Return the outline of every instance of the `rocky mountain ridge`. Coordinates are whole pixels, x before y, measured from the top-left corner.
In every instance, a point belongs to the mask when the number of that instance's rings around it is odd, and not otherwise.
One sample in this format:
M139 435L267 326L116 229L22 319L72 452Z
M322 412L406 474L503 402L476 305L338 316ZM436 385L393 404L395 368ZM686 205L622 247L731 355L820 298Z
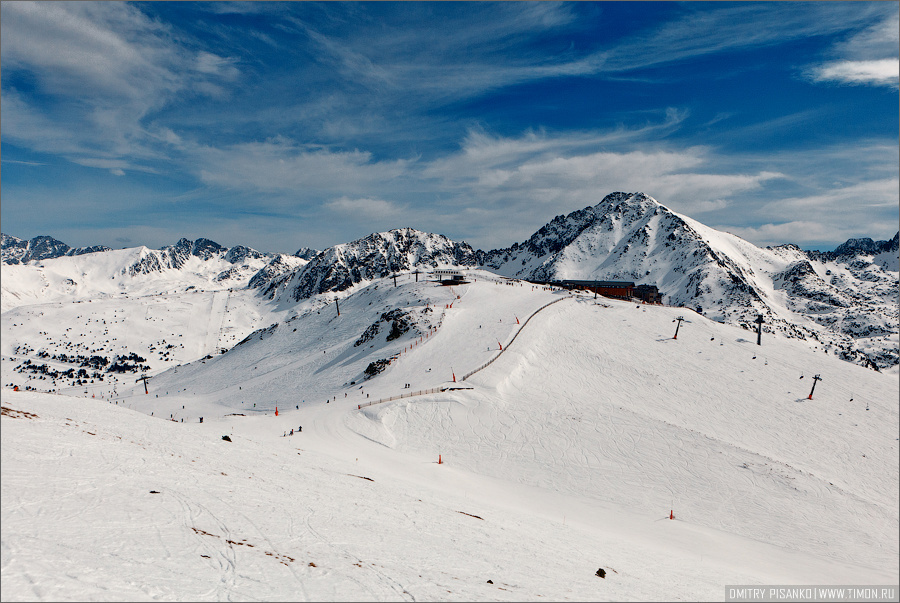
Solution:
M565 280L624 280L658 287L667 305L688 307L720 322L754 328L756 316L763 316L766 330L805 340L845 359L878 369L898 365L898 234L890 240L851 239L831 252L807 252L794 245L760 248L729 233L718 231L671 210L645 194L615 192L604 197L597 205L555 217L526 240L504 249L481 251L441 235L403 228L377 233L320 251L304 248L292 255L262 253L242 245L227 249L208 239L184 240L159 250L141 249L140 258L121 272L133 276L180 269L195 257L204 262L216 257L233 265L215 276L216 283L226 281L258 290L261 298L289 305L326 292L342 292L364 282L402 272L440 267L483 267L505 277L541 282ZM57 254L73 255L79 252L47 236L29 243L4 234L4 263L20 263Z
M23 264L34 260L39 261L64 256L72 256L111 250L107 247L102 245L73 248L62 242L52 237L44 235L35 237L30 240L26 240L5 234L0 234L0 256L3 264Z
M441 266L474 266L478 264L477 252L468 244L455 242L442 235L422 232L411 228L401 228L379 233L374 233L352 242L334 246L312 256L308 263L290 272L284 272L268 282L259 281L257 285L268 299L282 298L294 302L322 293L343 291L361 282L419 268L435 268Z
M193 241L182 237L176 244L156 250L144 248L140 259L124 271L132 276L162 271L166 269L181 269L191 257L195 257L203 261L208 261L214 257L218 257L235 266L246 263L247 260L268 258L272 254L266 254L251 248L239 245L231 248L226 248L208 239L200 238ZM224 275L221 280L228 277Z

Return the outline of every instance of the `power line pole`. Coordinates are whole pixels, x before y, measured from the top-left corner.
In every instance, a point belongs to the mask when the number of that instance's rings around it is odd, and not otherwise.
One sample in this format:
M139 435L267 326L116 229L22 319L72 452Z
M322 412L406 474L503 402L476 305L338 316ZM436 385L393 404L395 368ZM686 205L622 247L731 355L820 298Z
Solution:
M418 282L418 276L420 273L420 272L417 268L414 273L416 276L416 282Z
M677 321L676 331L674 337L672 338L677 340L678 329L679 330L681 322L685 320L682 316L680 316L676 319L672 321L675 322Z
M812 399L813 394L817 381L822 379L819 374L816 374L813 378L813 385L810 393L808 397L808 399Z
M337 315L338 317L340 316L339 303L339 302L338 298L335 298L335 302L337 311Z
M761 345L761 339L762 325L764 321L762 314L758 315L758 316L755 321L758 325L758 332L757 345Z
M397 273L393 274L394 284L395 287L397 287Z

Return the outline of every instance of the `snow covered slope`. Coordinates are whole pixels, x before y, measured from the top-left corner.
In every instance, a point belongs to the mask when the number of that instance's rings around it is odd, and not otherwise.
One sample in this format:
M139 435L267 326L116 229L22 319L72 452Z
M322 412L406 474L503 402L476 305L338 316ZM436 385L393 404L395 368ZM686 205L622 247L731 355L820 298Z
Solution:
M138 375L189 362L233 346L271 316L284 314L264 303L247 284L254 275L269 268L267 256L243 246L226 249L203 239L156 251L144 247L54 258L23 264L2 266L2 333L3 374L22 376L22 386L64 392L98 383L113 389L123 382L132 385ZM294 266L304 264L304 259L283 260Z
M736 236L719 231L672 211L643 193L612 193L595 206L553 219L526 242L479 256L484 266L507 276L540 281L569 280L622 280L658 286L667 305L691 307L711 319L750 328L758 315L763 314L768 330L775 329L787 335L810 340L845 359L867 366L896 370L898 363L898 320L898 263L884 258L898 256L896 241L861 247L848 244L844 253L810 256L793 245L761 249ZM861 255L868 250L879 254Z
M157 250L141 247L63 255L14 263L4 261L2 268L2 312L22 305L56 301L84 300L123 294L136 296L167 293L188 288L226 289L246 286L249 280L273 258L248 247L238 246L228 249L206 239L189 240L181 239L177 244Z
M2 574L4 597L48 599L132 598L199 599L658 600L718 600L735 584L896 584L898 580L898 379L838 359L781 334L767 335L759 348L743 329L709 320L688 310L575 296L473 270L471 283L446 289L405 274L353 286L339 294L340 317L332 295L311 297L227 352L155 375L146 396L141 385L119 392L114 402L3 390ZM435 388L444 390L358 408L366 402ZM392 361L367 377L366 369L381 358ZM676 317L688 318L673 340ZM488 366L462 382L462 376L492 360ZM822 376L810 401L811 378ZM99 385L87 395L109 396Z

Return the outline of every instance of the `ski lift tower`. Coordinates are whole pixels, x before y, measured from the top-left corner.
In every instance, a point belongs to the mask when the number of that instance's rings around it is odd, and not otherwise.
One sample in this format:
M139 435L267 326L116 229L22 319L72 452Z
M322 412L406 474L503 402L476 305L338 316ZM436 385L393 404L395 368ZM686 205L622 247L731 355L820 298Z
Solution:
M143 381L145 388L145 394L149 393L148 389L147 382L150 378L146 374L142 374L141 378L138 379L134 382L139 382Z
M761 339L762 325L764 321L762 314L759 314L755 321L758 326L758 330L757 345L761 345Z
M680 326L683 321L687 322L684 318L683 316L679 316L674 320L672 321L678 323L676 327L676 331L674 336L673 339L677 340L677 336Z

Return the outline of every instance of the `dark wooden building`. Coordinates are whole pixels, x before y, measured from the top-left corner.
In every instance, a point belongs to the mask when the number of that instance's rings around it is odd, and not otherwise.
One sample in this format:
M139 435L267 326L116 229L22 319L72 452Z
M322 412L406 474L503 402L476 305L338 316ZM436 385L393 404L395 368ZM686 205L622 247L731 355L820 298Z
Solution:
M637 285L633 282L627 281L598 281L576 280L563 280L547 283L552 285L570 289L577 289L589 291L608 297L623 299L639 299L647 303L662 304L662 297L656 285Z
M617 298L628 299L633 297L635 286L635 282L623 281L593 281L571 280L564 280L557 283L560 286L571 289L580 289L594 292L600 295Z
M662 297L658 289L655 285L637 285L634 289L634 297L647 303L662 304Z

